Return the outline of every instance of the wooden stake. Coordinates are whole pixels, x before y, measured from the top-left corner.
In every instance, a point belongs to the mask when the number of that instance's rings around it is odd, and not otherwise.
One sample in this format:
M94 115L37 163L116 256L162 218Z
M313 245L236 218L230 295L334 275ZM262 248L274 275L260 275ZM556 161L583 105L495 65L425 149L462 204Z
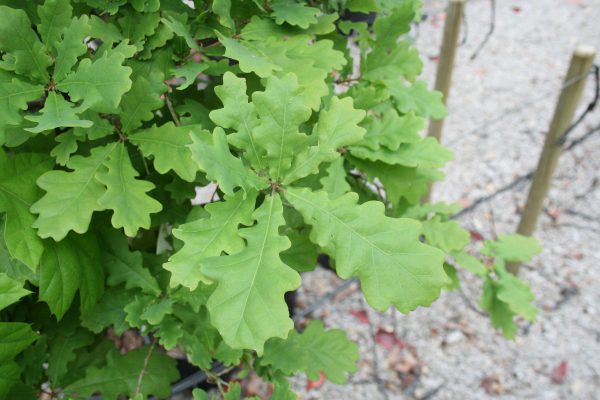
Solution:
M595 49L591 46L582 45L577 47L574 51L564 85L557 103L553 117L543 147L521 219L517 229L517 233L528 236L533 234L539 215L543 208L543 204L550 187L552 177L558 163L563 147L559 140L571 123L582 93L596 53ZM506 267L511 273L517 274L519 270L519 264L510 264Z
M450 0L448 5L441 48L436 75L436 79L434 89L440 91L443 96L443 101L446 105L450 88L456 50L464 10L465 0ZM429 124L428 135L433 137L440 141L442 128L444 123L444 119L436 120L431 119ZM431 190L430 185L428 193L424 198L423 202L429 201Z

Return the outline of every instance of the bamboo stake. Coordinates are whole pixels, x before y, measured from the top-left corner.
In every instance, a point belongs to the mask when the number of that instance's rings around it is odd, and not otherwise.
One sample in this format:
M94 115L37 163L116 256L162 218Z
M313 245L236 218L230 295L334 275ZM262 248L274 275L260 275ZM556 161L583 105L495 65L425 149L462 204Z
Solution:
M557 166L563 147L559 140L571 123L585 85L587 76L591 68L596 52L592 46L582 45L576 48L572 56L565 82L573 82L569 85L565 84L560 94L550 126L543 147L533 179L523 213L516 232L529 237L533 234L539 215L543 208L544 200L549 190L553 174ZM517 274L519 270L519 264L510 264L506 267L512 274Z
M447 10L441 49L434 88L436 90L441 92L443 96L443 101L445 105L448 99L456 51L464 9L465 0L450 0L448 6ZM429 124L428 135L435 138L440 142L442 127L443 129L444 119L436 120L431 119ZM431 185L425 198L424 196L423 202L428 202L431 194Z

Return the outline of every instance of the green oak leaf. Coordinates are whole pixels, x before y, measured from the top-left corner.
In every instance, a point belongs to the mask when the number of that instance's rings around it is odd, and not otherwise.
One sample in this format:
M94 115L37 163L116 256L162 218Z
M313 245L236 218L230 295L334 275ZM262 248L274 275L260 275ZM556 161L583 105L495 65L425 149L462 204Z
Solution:
M443 253L435 248L422 244L419 240L421 225L416 221L408 219L386 217L383 203L372 201L357 205L358 195L351 192L331 201L325 191L313 192L307 189L288 188L285 193L286 198L303 216L306 223L312 225L311 240L323 248L336 259L336 273L345 280L358 275L365 296L370 305L379 310L384 311L392 304L400 311L405 313L414 309L418 306L428 306L439 296L440 290L448 282L443 267Z
M0 398L11 398L7 396L12 393L12 389L16 386L20 384L19 380L21 373L21 369L19 365L13 361L9 360L0 363ZM35 392L31 398L35 398L36 394Z
M358 145L373 150L377 150L382 146L392 151L397 151L402 143L415 143L420 142L422 138L419 132L423 130L425 126L425 119L417 116L412 112L400 116L395 110L391 109L384 112L381 119L372 119L366 127L367 131L363 139Z
M264 160L273 180L280 180L290 168L295 153L308 143L308 137L299 131L299 126L310 118L311 110L304 105L303 99L299 96L301 91L294 74L288 74L282 78L272 77L267 82L265 92L253 92L252 99L260 119L258 126L254 128L253 133L257 145L266 151Z
M531 303L535 298L529 286L524 281L502 269L499 272L497 268L499 278L496 295L499 300L507 304L512 311L517 314L523 316L526 320L533 321L535 320L537 313L537 308Z
M4 229L2 233L8 250L11 256L22 262L35 272L44 250L43 242L32 227L36 218L30 211L30 206L41 196L41 191L35 183L39 176L51 169L53 165L52 159L46 155L27 153L14 154L9 156L4 151L0 151L0 210L6 213Z
M375 43L376 47L387 49L393 48L397 45L397 41L400 36L410 31L410 24L415 18L415 1L406 1L399 4L392 3L394 7L391 13L387 15L382 15L377 18L376 19L373 25L373 31L375 34L377 39Z
M141 13L150 13L158 11L160 8L160 0L129 0L129 2L133 7L137 11Z
M79 287L81 279L81 270L79 261L77 258L78 254L71 241L67 240L63 240L59 242L48 241L40 263L39 299L47 303L52 313L60 320L68 310L72 302Z
M75 360L77 350L85 347L93 343L95 338L89 331L80 328L72 332L63 332L55 337L51 344L48 356L48 366L47 373L52 388L58 388L68 371L69 363Z
M106 290L100 301L91 308L89 312L81 316L81 323L84 327L97 334L102 332L107 327L112 326L116 335L121 335L129 328L129 324L125 321L126 315L124 309L131 300L130 293L119 288Z
M132 83L131 90L124 95L120 104L121 110L120 115L123 132L128 133L133 131L137 128L141 126L144 121L151 120L154 116L154 110L161 108L164 104L160 97L160 93L157 93L146 78L142 77L137 77Z
M123 66L124 57L122 54L114 52L110 54L107 51L103 56L93 61L87 58L81 61L75 71L69 75L57 85L59 90L68 92L71 100L76 101L83 100L82 105L83 108L104 113L115 113L123 95L131 89L132 84L130 77L132 71L131 67Z
M484 242L484 247L482 250L482 254L493 257L497 257L508 262L526 262L530 261L532 257L540 253L542 249L537 239L530 237L517 234L512 234L499 236L497 240L492 241L488 240Z
M103 163L116 147L118 143L112 143L105 146L99 146L92 149L89 157L75 156L68 161L66 166L73 171L48 171L37 179L38 186L46 191L45 195L30 207L30 211L39 215L32 226L38 229L38 235L43 238L51 237L55 240L61 240L72 230L78 233L85 233L89 226L93 212L105 209L97 201L103 195L107 188L94 178L100 168L104 168Z
M139 288L145 293L151 294L157 296L161 294L161 290L156 279L151 273L149 269L144 267L142 255L140 251L130 251L127 239L123 236L118 234L112 230L105 230L102 236L103 251L101 257L101 261L108 274L107 284L111 286L117 286L124 283L126 289Z
M431 219L423 222L423 235L425 236L427 243L438 248L447 253L463 250L464 247L470 243L470 233L464 229L455 221L442 221L440 216L435 216Z
M38 124L34 127L24 129L30 132L36 133L61 127L79 127L88 128L94 125L92 121L80 119L78 115L85 109L81 106L76 106L63 98L61 94L52 91L49 92L42 109L39 115L26 115L25 119Z
M65 29L63 34L64 38L54 46L56 50L56 57L52 76L55 82L60 82L68 75L80 56L84 55L88 50L85 40L90 34L91 28L88 16L83 15L78 18L73 18Z
M18 281L11 278L5 273L0 273L0 310L1 310L12 304L16 302L21 298L32 292L23 288L23 283Z
M321 178L320 181L323 190L327 191L330 198L336 198L350 191L351 188L346 179L347 172L344 167L344 158L338 158L330 164L325 170L326 175Z
M401 144L397 150L392 150L382 147L376 150L372 150L359 145L350 147L351 154L355 157L372 161L380 161L392 165L400 165L408 167L418 167L432 169L440 168L453 159L453 153L445 147L439 144L435 138L431 137L427 137L417 143Z
M442 100L442 94L437 91L431 91L427 89L427 84L423 81L417 81L407 87L401 80L385 80L383 81L389 90L390 94L394 101L397 109L402 113L407 113L413 111L417 115L424 117L430 117L434 119L440 119L446 116L447 112Z
M215 87L215 92L223 104L223 108L211 111L209 115L211 120L216 124L224 128L234 130L227 138L229 143L238 148L244 151L244 157L249 160L250 164L255 168L259 170L265 170L262 159L263 153L263 149L257 146L252 131L259 123L254 104L248 101L246 80L238 77L234 74L230 72L226 72L223 76L223 85Z
M174 34L183 38L188 46L192 49L197 50L201 49L195 41L186 24L179 21L172 16L168 16L167 18L162 18L161 21L163 24L170 28L170 29Z
M38 12L41 22L37 26L37 30L41 38L43 44L49 49L54 47L59 42L62 33L71 21L72 11L73 11L70 0L45 0L43 5L38 6Z
M453 252L452 251L451 255L458 264L473 273L479 276L484 277L488 274L488 270L485 265L476 258L468 254L463 251Z
M268 186L268 182L263 178L258 176L243 164L242 160L232 155L230 152L225 132L218 126L210 136L206 131L200 132L192 132L192 138L193 142L189 147L192 153L193 160L197 163L201 170L206 172L207 177L218 182L220 189L226 194L233 195L235 187L241 187L245 193L254 190L259 190Z
M82 313L86 313L93 309L96 303L102 296L104 289L104 275L100 261L100 252L95 235L88 233L84 235L72 234L59 242L45 241L45 250L40 263L39 297L48 304L51 311L60 320L68 310L78 289L80 290L80 300Z
M242 191L238 191L234 196L225 196L225 201L209 204L204 208L211 215L207 218L203 218L184 224L173 230L173 235L184 243L181 249L171 256L168 262L162 267L171 272L171 278L170 283L171 287L181 285L193 290L198 286L199 282L212 283L201 271L202 262L210 257L219 256L223 251L229 254L237 253L244 248L245 243L238 233L238 226L242 224L247 226L252 224L251 214L255 206L256 192L250 192L246 197Z
M365 129L357 125L364 119L365 111L354 109L352 98L342 98L332 97L328 109L320 111L318 121L310 138L315 144L294 156L291 170L285 177L283 182L287 184L311 174L317 173L320 164L324 162L332 162L340 157L339 151L342 147L359 142L365 134Z
M113 215L111 219L112 225L116 228L124 228L125 234L134 238L140 228L148 229L151 223L150 214L156 213L162 210L162 204L146 193L155 188L154 184L148 181L135 179L139 174L133 167L125 143L119 143L104 162L107 171L99 171L95 176L98 181L106 186L106 191L97 200L98 204L105 209L113 210Z
M10 362L15 356L23 351L33 342L38 339L38 335L31 329L30 324L18 322L0 322L0 365Z
M514 339L517 331L517 326L514 321L513 318L515 314L510 308L508 304L498 299L497 295L498 289L498 284L489 278L484 281L483 292L480 301L480 307L489 313L490 320L494 328L501 329L504 336L509 339Z
M276 23L280 25L284 23L299 27L306 30L310 25L317 23L316 15L320 12L318 8L308 7L305 4L293 1L285 0L274 0L271 2L272 14L275 18Z
M216 32L220 42L225 46L225 57L231 58L237 60L242 71L247 73L254 72L261 77L268 77L272 75L274 71L278 71L282 68L271 62L267 56L257 46L245 41L239 41L224 36L218 32Z
M151 394L161 398L167 398L171 393L171 383L180 377L176 367L176 360L155 349L151 352L149 346L131 350L125 355L120 355L116 349L110 352L107 357L107 364L101 367L93 366L86 369L85 376L81 379L68 385L63 391L67 393L90 396L98 391L102 393L103 398L109 400L115 400L121 395L126 395L132 397L139 392L144 398Z
M209 64L205 63L200 63L192 60L187 62L183 65L178 68L171 70L172 76L177 77L182 77L186 80L176 88L178 90L185 90L190 86L195 83L197 76L209 67Z
M6 65L4 69L8 67L16 73L31 78L37 82L43 84L47 83L49 76L47 69L52 63L52 59L48 54L47 50L31 27L31 23L26 13L22 10L17 10L0 4L0 15L2 15L2 24L0 24L0 48L4 54L3 63L10 63L10 66Z
M72 130L69 130L55 137L55 141L59 143L50 151L50 155L56 158L56 162L60 165L65 166L72 154L76 152L78 148L77 140L79 139Z
M214 0L212 3L212 10L215 14L219 16L219 20L220 24L230 29L235 30L235 24L231 16L231 0Z
M27 83L11 76L7 73L0 71L0 131L4 126L13 125L18 125L24 120L20 112L26 110L28 106L27 103L38 99L44 94L44 88L40 85Z
M258 222L254 226L240 230L239 235L246 240L247 246L239 252L225 256L215 257L205 260L202 266L202 273L216 283L216 287L207 304L213 326L217 328L228 345L235 349L254 349L261 355L265 341L272 337L285 338L293 327L284 298L284 293L296 289L300 284L300 275L281 261L279 254L290 247L290 241L278 232L279 226L285 224L280 196L276 194L266 197L263 203L251 216Z
M188 146L193 142L189 133L200 128L197 126L176 126L172 121L160 126L153 126L147 129L139 130L135 133L129 136L129 140L133 143L137 145L145 156L154 158L154 167L160 174L165 174L170 170L174 171L177 175L186 181L193 182L196 176L198 170L198 166L192 159L192 154Z
M373 81L391 79L397 79L404 76L408 81L414 81L417 76L421 74L423 64L416 49L411 47L408 41L402 41L394 45L391 49L376 47L374 51L370 52L366 58L364 65L361 65L361 78Z
M282 372L287 375L291 375L301 371L306 373L309 380L318 380L321 372L331 382L343 385L346 381L345 374L354 372L358 369L356 364L359 357L358 346L347 338L345 331L338 329L324 330L323 322L313 319L302 333L293 330L286 339L275 338L268 341L265 346L265 353L260 362Z

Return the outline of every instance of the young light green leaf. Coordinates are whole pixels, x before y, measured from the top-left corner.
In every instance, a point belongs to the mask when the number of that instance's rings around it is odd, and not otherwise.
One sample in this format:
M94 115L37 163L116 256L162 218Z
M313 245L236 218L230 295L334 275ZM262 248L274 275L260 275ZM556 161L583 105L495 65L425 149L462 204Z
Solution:
M453 159L453 153L445 147L439 144L434 137L428 137L416 143L405 144L401 144L397 150L392 150L382 147L376 150L371 150L360 145L350 147L351 154L355 157L372 161L381 161L387 164L394 165L401 165L407 167L418 167L432 169L440 168Z
M172 76L175 77L184 77L184 83L180 84L177 88L179 90L185 90L190 86L195 83L197 76L209 67L209 63L201 63L191 60L178 68L171 70Z
M94 147L89 157L75 156L68 161L67 167L74 171L50 171L39 177L36 184L47 192L44 196L31 206L31 212L40 214L32 226L38 229L38 235L43 238L51 237L55 240L61 240L72 230L78 233L85 233L89 226L93 212L105 209L97 202L107 189L94 178L106 159L116 147L118 143L112 143L105 146Z
M294 26L298 26L303 29L307 29L311 25L317 22L316 16L319 12L319 8L307 7L305 4L287 0L273 0L271 3L272 13L275 18L276 23L280 25L284 23L284 22Z
M131 68L123 65L124 57L122 54L115 52L110 53L106 52L103 56L93 61L87 58L81 61L77 69L57 85L59 90L68 92L71 100L76 101L83 100L82 107L88 109L104 113L115 113L124 93L128 92L131 88L132 83L129 77L132 72Z
M54 47L59 41L62 33L71 21L72 10L71 1L69 0L45 0L43 5L38 6L38 14L41 21L37 26L37 30L42 40L42 43L49 49Z
M538 254L543 250L536 238L515 234L511 234L509 235L501 235L497 240L493 241L488 240L484 242L484 247L482 250L482 254L492 257L497 257L508 262L526 262L530 261L532 257Z
M464 229L455 221L442 221L439 216L435 216L431 219L423 222L423 234L425 237L427 243L438 248L447 253L454 251L461 251L470 241L470 233Z
M219 16L219 20L220 24L230 29L235 30L235 24L231 16L231 0L214 0L212 4L212 11Z
M357 371L357 361L359 357L357 345L349 340L343 330L337 329L325 330L322 322L314 319L301 334L293 330L286 339L275 338L268 341L265 346L265 353L260 362L282 372L288 376L301 371L306 373L309 380L318 380L322 372L330 382L344 384L346 380L345 374Z
M274 71L280 71L281 67L271 62L267 56L258 48L249 42L245 41L239 41L224 36L218 32L216 32L220 42L225 46L225 57L231 58L237 60L242 71L248 73L253 72L262 77L268 77L272 75Z
M442 100L442 94L437 91L431 91L427 89L427 84L423 81L417 81L407 87L400 79L388 80L383 81L389 90L391 95L394 100L397 109L402 113L407 113L413 111L417 115L424 117L430 117L434 119L440 119L446 116L447 112Z
M119 143L104 162L107 170L98 172L95 176L97 180L106 186L106 191L97 200L99 205L105 209L110 209L114 211L111 221L114 228L124 228L125 234L134 238L140 228L148 229L151 223L150 214L156 213L162 210L162 204L146 193L155 188L154 184L148 181L134 179L140 174L133 168L125 143Z
M192 143L190 132L195 130L199 130L200 126L176 126L173 122L169 122L161 126L154 126L148 129L140 130L129 136L129 140L133 143L137 145L145 156L154 158L154 166L157 171L162 174L166 174L169 170L173 170L177 175L186 181L193 182L199 167L192 159L192 154L188 146Z
M323 191L324 189L332 199L340 196L350 191L351 187L346 180L347 173L344 167L344 158L338 158L329 165L326 169L326 175L320 179Z
M199 165L200 169L206 172L208 178L218 182L220 189L226 194L233 195L235 187L241 187L245 193L255 190L259 190L268 186L268 182L263 178L258 176L247 167L243 163L240 159L232 155L230 152L225 132L218 126L210 136L207 132L193 132L192 137L193 143L188 146L191 150L193 159Z
M354 109L352 99L332 97L328 109L320 112L318 121L311 137L317 144L310 147L294 156L291 170L286 176L283 182L288 184L298 179L317 172L320 163L334 161L340 157L339 151L342 147L359 142L365 134L365 129L358 125L365 116L365 111Z
M181 285L193 290L198 286L199 282L212 283L201 271L202 262L210 257L219 256L223 252L233 254L242 250L246 244L238 234L238 228L239 224L251 225L253 220L251 216L255 206L256 192L251 192L246 196L240 191L232 196L226 196L224 201L209 204L205 207L209 214L210 218L203 218L184 224L173 230L173 235L184 242L183 248L171 256L168 262L162 267L171 272L170 287Z
M78 137L74 134L73 130L69 130L55 137L55 141L59 143L50 151L50 155L56 158L56 162L60 165L65 166L72 154L76 152L78 147L77 142Z
M84 55L89 50L84 41L90 34L90 20L85 14L77 18L73 18L64 31L63 39L54 46L56 50L56 58L54 66L53 78L55 82L60 82L68 75L80 56Z
M412 112L400 116L395 110L391 109L385 112L381 119L374 119L366 126L367 130L363 140L358 145L373 150L377 150L383 146L390 150L397 151L402 143L416 143L422 140L420 133L425 127L425 119L417 116Z
M40 154L20 153L9 156L0 150L0 211L5 212L5 228L2 233L6 242L6 246L12 257L22 262L35 272L44 250L43 242L32 227L36 218L29 210L32 204L39 198L41 191L35 183L39 176L48 171L54 166L51 158Z
M419 240L421 227L418 221L386 217L383 203L371 201L357 206L358 194L349 193L331 201L325 191L313 192L307 189L288 188L285 193L286 198L303 216L306 223L312 225L311 240L323 248L336 259L336 273L345 280L357 275L361 281L361 287L369 304L380 311L386 310L392 303L400 311L405 313L414 309L418 306L427 306L438 297L441 289L448 282L443 267L443 253L435 248L422 244Z
M499 271L496 269L500 278L498 284L496 296L499 300L507 304L512 311L530 321L534 321L537 314L537 308L531 303L535 298L529 286L524 281L502 269Z
M230 72L226 72L223 77L223 85L215 87L215 92L223 104L223 108L211 111L209 115L211 120L216 124L227 129L232 129L235 131L228 135L228 141L234 146L244 151L244 155L249 161L252 166L260 171L264 169L262 158L264 151L256 145L252 131L259 123L258 117L255 111L254 103L249 103L247 93L246 80L238 77L234 74Z
M263 204L251 215L258 223L253 227L241 229L239 235L247 241L247 247L240 252L229 255L207 259L202 266L202 273L218 284L207 304L212 324L218 329L226 343L234 349L254 349L261 355L265 341L272 337L285 338L293 327L284 298L285 292L296 289L300 284L300 275L281 261L279 253L290 247L290 241L278 232L279 227L285 223L282 204L278 194L267 196Z
M30 132L36 133L61 127L81 127L88 128L92 126L94 122L87 120L82 120L77 114L81 113L84 109L81 105L77 107L73 104L67 101L58 93L53 91L49 92L42 109L39 115L28 115L24 118L38 124L34 127L24 129Z
M378 47L367 55L364 65L361 65L361 78L373 81L391 79L397 79L404 76L408 81L414 81L417 76L421 74L423 64L416 49L411 47L408 41L401 41L390 49Z
M152 13L158 11L160 8L160 0L130 0L129 2L135 10L141 13Z
M267 82L265 92L254 92L252 96L253 102L260 119L260 123L253 131L256 144L266 151L264 159L273 180L278 180L284 177L286 172L290 169L294 155L301 149L308 144L308 137L299 131L299 126L310 118L311 112L310 108L306 107L303 100L300 96L301 91L294 74L287 74L282 78L272 77ZM335 122L326 127L335 129Z
M4 60L6 61L6 54L11 57L11 70L13 70L18 74L33 78L36 82L44 84L47 83L49 76L47 69L52 63L52 59L48 54L47 50L38 38L36 34L31 28L31 23L26 13L22 10L17 10L0 4L0 15L2 15L2 24L0 24L0 49L5 53Z
M195 41L186 24L179 21L172 16L168 16L167 18L162 18L161 21L172 30L174 34L183 38L188 46L192 49L197 50L201 49Z
M18 281L11 278L5 273L0 273L0 310L1 310L14 303L24 296L25 296L32 292L23 288L23 283Z
M470 255L463 251L456 252L451 252L451 255L459 265L479 276L484 277L488 274L488 270L485 265L476 258Z
M514 339L517 331L517 326L514 321L513 318L515 314L506 303L498 299L497 295L498 291L498 284L489 278L487 278L484 284L482 296L480 300L480 307L489 313L490 320L494 328L501 329L504 336L508 339Z

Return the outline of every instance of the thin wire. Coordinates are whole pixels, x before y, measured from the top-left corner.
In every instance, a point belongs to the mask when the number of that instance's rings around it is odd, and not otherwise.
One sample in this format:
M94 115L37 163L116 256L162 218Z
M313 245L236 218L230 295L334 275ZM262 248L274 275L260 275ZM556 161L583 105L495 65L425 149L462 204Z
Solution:
M556 89L551 89L539 96L525 101L522 103L503 110L495 117L487 120L475 128L472 129L466 133L455 139L446 143L446 146L450 147L461 141L471 137L479 131L521 111L526 108L540 101L548 98L548 96L556 92ZM564 82L559 88L560 91L587 77L592 71L572 78Z

